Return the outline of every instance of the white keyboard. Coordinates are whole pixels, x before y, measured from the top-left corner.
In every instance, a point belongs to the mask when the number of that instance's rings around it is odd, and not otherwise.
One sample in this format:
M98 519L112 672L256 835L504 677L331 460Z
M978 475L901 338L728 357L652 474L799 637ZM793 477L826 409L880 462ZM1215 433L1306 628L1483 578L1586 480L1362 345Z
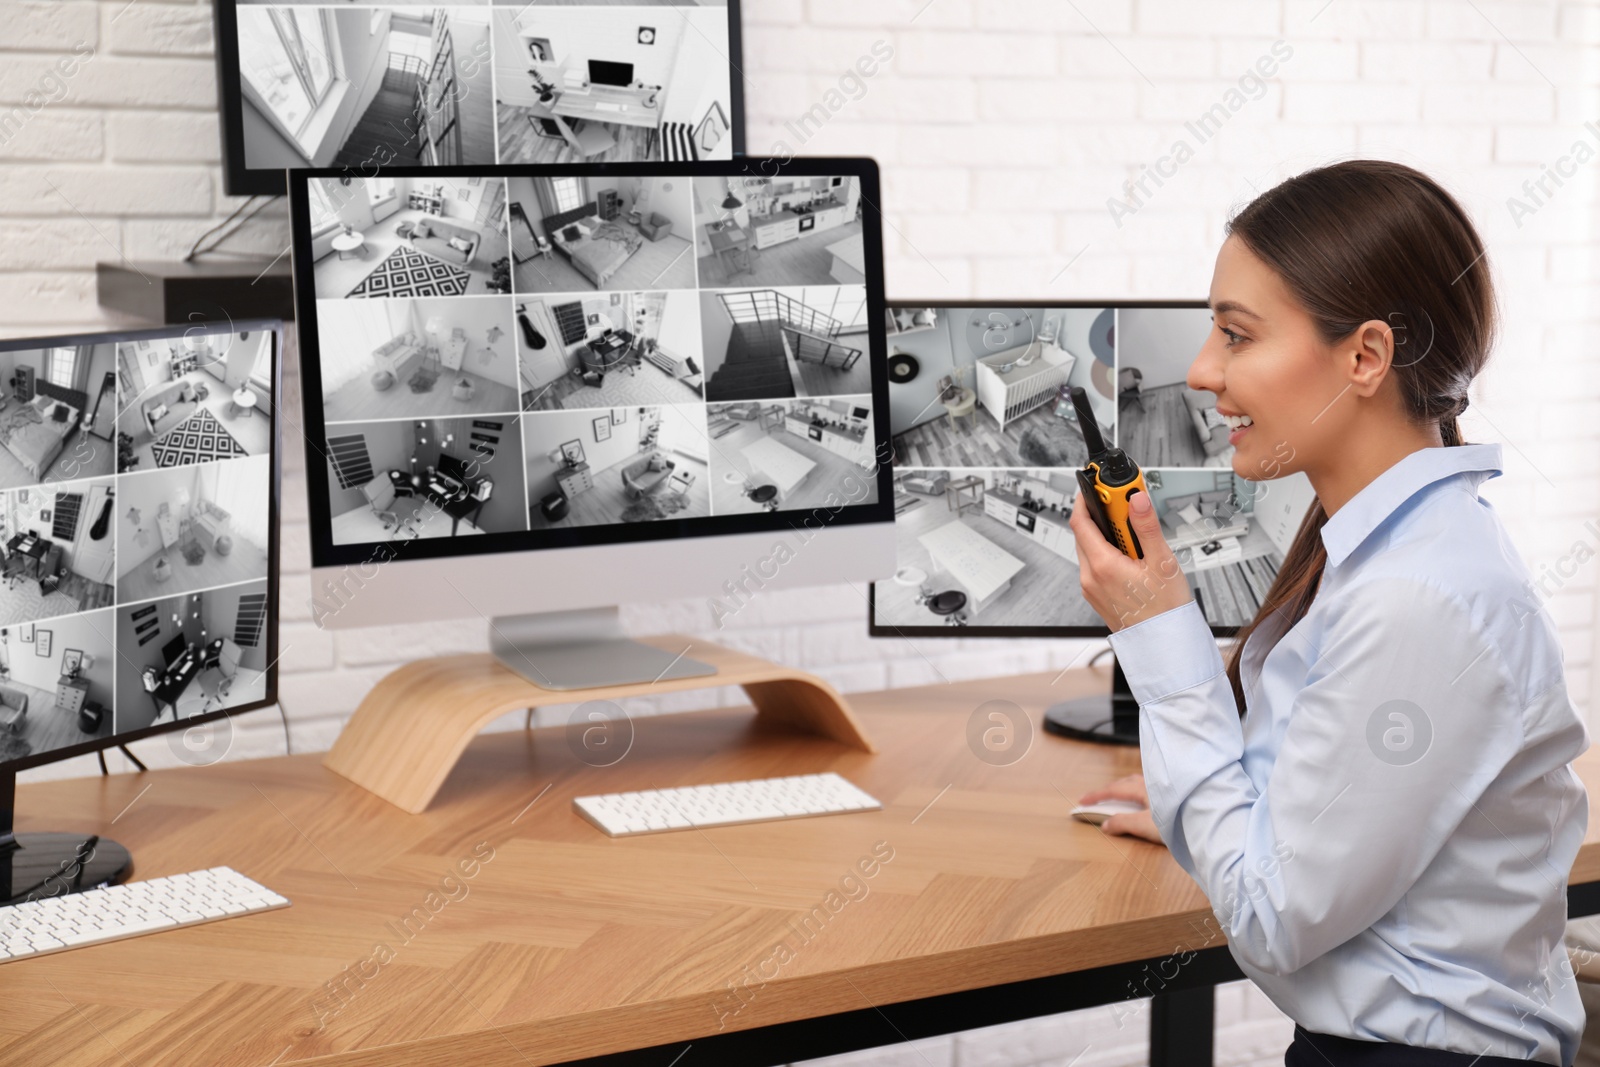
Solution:
M227 867L219 867L0 907L0 963L288 906L290 901Z
M617 112L621 112L625 110L624 105L619 103L604 101L597 101L592 105L598 110Z
M713 827L810 816L882 809L880 802L837 774L827 773L696 786L576 797L573 802L576 811L610 836L616 837L680 829Z

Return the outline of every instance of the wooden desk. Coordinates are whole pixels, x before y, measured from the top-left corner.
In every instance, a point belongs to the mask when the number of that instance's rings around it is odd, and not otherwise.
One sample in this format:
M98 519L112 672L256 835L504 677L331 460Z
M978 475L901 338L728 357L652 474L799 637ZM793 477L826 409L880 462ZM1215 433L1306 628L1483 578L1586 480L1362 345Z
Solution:
M556 99L545 106L558 115L570 118L580 118L603 123L612 123L654 129L660 125L661 106L658 98L656 107L647 107L644 102L659 90L650 88L636 89L628 87L592 84L586 92L565 91L559 90Z
M1151 1062L1190 1066L1208 1061L1210 983L1239 978L1200 891L1162 848L1071 821L1066 814L1081 791L1139 769L1138 751L1068 741L1037 729L1045 705L1110 686L1110 666L1028 676L852 696L852 704L881 750L875 757L823 739L760 732L744 709L639 718L627 757L604 768L580 760L563 727L476 738L426 814L410 816L323 768L319 754L24 785L18 790L17 829L107 833L132 849L140 880L226 863L292 899L291 908L3 965L0 1058L8 1067L241 1065L536 1067L640 1048L655 1050L625 1062L666 1066L693 1044L680 1065L735 1062L760 1067L1158 993L1150 1016L1165 1052ZM572 811L574 795L829 770L840 772L884 802L883 811L610 840ZM894 851L788 960L741 1003L731 992L818 906L880 841ZM978 759L965 740L973 711L993 699L1015 700L1035 728L1027 753L1007 767ZM1600 818L1593 813L1572 876L1574 906L1591 912L1600 869ZM1577 761L1592 800L1600 797L1600 747ZM476 853L493 856L464 879L456 866Z

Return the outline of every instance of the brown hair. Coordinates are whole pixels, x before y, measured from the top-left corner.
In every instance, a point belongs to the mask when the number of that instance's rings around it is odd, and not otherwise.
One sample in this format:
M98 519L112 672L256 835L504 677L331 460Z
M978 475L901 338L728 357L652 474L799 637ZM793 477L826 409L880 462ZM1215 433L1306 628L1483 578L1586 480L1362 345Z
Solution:
M1484 246L1460 203L1431 179L1411 167L1377 160L1351 160L1301 173L1260 195L1233 217L1226 230L1277 273L1315 322L1323 341L1334 344L1371 319L1391 323L1396 344L1392 366L1408 414L1419 424L1438 423L1445 446L1462 445L1456 416L1468 406L1467 387L1487 362L1496 326L1495 302ZM1240 675L1241 652L1252 633L1271 617L1282 615L1279 637L1308 612L1327 560L1320 531L1328 519L1320 501L1314 500L1257 615L1237 634L1226 668L1241 716L1247 711Z

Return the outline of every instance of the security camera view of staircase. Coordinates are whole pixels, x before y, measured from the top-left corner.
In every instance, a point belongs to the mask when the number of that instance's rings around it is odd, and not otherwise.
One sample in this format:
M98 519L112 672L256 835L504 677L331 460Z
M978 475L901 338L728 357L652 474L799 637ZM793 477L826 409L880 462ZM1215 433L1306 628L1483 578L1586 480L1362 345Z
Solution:
M489 48L488 12L457 5L437 8L378 8L244 7L239 10L241 76L245 87L244 106L255 120L246 123L246 158L251 166L281 166L285 160L303 159L307 165L362 171L394 164L447 165L494 162L495 148L492 78L486 59Z
M791 290L765 289L703 293L702 298L708 402L826 396L871 392L870 371L866 359L865 291L858 287L822 287Z

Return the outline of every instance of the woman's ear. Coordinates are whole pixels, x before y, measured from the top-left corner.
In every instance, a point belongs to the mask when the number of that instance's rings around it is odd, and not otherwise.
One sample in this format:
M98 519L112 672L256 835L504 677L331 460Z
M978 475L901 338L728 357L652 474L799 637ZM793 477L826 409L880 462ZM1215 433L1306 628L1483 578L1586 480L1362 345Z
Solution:
M1364 398L1375 395L1391 368L1395 354L1395 330L1383 320L1373 319L1360 324L1338 347L1337 351L1342 362L1346 363L1352 390Z

